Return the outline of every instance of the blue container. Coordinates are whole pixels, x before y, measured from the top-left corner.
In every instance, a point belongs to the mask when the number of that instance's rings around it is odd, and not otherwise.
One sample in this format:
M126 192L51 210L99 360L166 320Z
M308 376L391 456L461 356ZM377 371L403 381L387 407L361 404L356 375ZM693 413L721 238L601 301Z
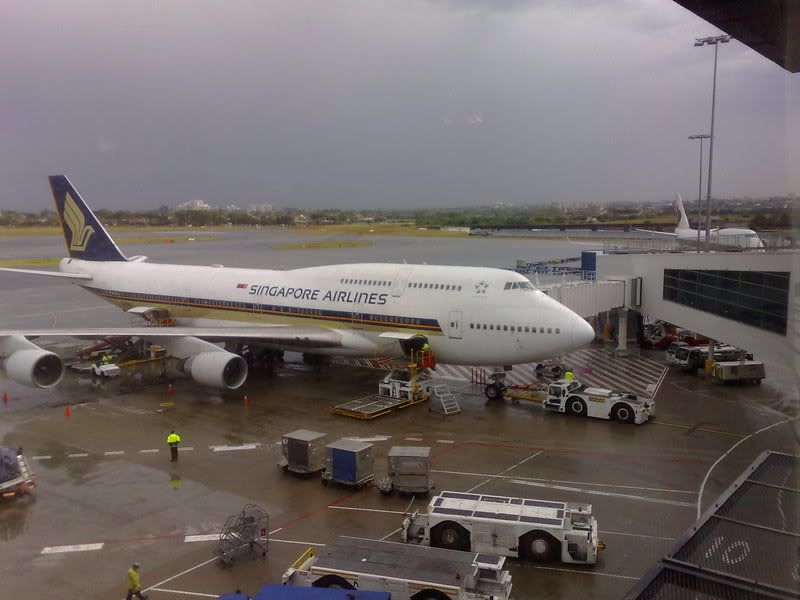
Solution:
M386 592L376 592L323 588L303 587L268 584L261 588L253 600L391 600L391 595Z
M323 482L326 483L331 481L348 485L361 485L374 478L374 467L372 453L372 444L353 440L341 439L326 446L326 469L323 475Z

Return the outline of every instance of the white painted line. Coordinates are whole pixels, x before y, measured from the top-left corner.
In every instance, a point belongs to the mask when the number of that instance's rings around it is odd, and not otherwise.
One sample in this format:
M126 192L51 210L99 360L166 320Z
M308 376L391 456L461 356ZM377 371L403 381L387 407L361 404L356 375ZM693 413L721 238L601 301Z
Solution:
M710 466L703 480L698 493L697 505L696 506L698 519L701 515L701 505L703 492L706 484L711 473L716 466L737 447L742 443L750 438L776 426L800 419L800 416L783 420L764 427L742 438L736 442Z
M347 510L367 512L381 513L392 514L406 514L402 511L398 511L379 509L366 508L358 507L351 507L335 505L330 505L326 508L340 510Z
M351 441L362 442L374 442L387 441L392 437L385 435L377 435L369 437L346 437L342 439Z
M51 554L72 552L93 551L103 549L104 543L93 543L91 544L70 545L46 547L42 549L41 554Z
M179 452L192 451L195 449L192 447L180 447L178 448Z
M215 446L209 446L209 448L215 452L233 451L242 450L251 450L256 449L261 443L250 443L236 446L223 445Z
M402 528L397 528L384 536L380 538L380 541L384 541L389 538L398 533L402 531Z
M269 532L270 535L274 534L280 531L282 531L283 528L281 527L278 528L273 530Z
M159 451L159 449L145 449L137 451L139 454L156 453L160 452Z
M176 594L194 596L201 597L216 598L220 596L216 594L209 594L187 591L176 590L161 588L150 588L154 591Z
M423 438L417 437L404 437L405 441L423 442Z
M637 490L676 493L696 495L696 492L688 490L635 486L616 484L585 482L566 480L558 480L517 476L509 476L497 475L496 478L501 479L519 479L529 481L537 481L551 483L561 483L592 486L597 487L608 487L624 489L633 489ZM438 470L432 469L431 473L438 473L476 477L493 477L492 475L484 473L463 472L446 470Z
M105 456L124 455L126 451L120 450L118 451L105 451L104 454Z
M72 454L68 454L68 458L78 458L87 457L90 455L87 453L74 453Z
M640 534L628 533L624 532L604 531L599 530L598 533L605 535L613 535L635 537L651 539L670 541L674 541L676 538Z
M467 491L467 493L472 493L478 488L491 481L501 476L531 459L534 458L542 453L540 450L508 468L503 471L496 476L492 476L483 481Z
M50 455L45 455L41 456L34 456L33 455L32 460L47 460L52 459L52 456Z
M193 535L187 535L184 539L184 543L200 542L213 541L219 541L221 534L216 532L215 534Z
M553 571L565 572L573 574L580 574L596 576L601 576L631 580L639 580L639 577L628 576L591 570L576 570L564 568L548 567L537 565L528 564L524 567L530 568Z
M511 483L557 490L583 493L604 496L621 498L683 507L689 507L694 508L694 503L684 502L644 496L631 495L605 491L554 485L530 481L525 481L517 479L512 479Z
M447 444L451 444L455 443L454 440L436 440L436 443Z
M220 557L216 556L200 563L166 579L155 584L147 589L143 590L143 592L147 592L156 588L160 587L162 585L180 577L206 565L219 559Z

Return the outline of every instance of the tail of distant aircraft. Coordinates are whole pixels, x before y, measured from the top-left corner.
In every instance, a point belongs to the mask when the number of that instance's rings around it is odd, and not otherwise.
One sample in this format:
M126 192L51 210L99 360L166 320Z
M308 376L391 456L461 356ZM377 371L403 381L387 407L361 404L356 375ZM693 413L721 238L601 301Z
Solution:
M679 218L679 221L677 225L677 229L690 229L690 224L684 209L682 198L679 193L676 196L676 206Z
M57 175L49 177L56 208L63 230L68 251L71 258L93 261L123 261L127 260L77 191L64 175Z

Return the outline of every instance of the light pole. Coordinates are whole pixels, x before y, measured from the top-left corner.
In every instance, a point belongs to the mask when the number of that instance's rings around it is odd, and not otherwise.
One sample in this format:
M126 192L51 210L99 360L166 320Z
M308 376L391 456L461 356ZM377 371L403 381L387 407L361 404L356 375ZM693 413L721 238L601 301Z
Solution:
M728 43L732 37L728 35L720 35L696 39L694 46L714 45L715 50L713 76L712 99L711 124L709 146L709 161L707 191L706 247L706 251L710 253L711 209L711 201L714 135L715 98L716 92L716 79L717 67L718 45L721 43Z
M712 137L707 134L697 134L688 136L688 139L692 140L699 139L700 141L699 183L698 192L698 202L697 241L697 248L698 254L701 250L700 230L702 218L702 187L703 145L704 139L709 139Z

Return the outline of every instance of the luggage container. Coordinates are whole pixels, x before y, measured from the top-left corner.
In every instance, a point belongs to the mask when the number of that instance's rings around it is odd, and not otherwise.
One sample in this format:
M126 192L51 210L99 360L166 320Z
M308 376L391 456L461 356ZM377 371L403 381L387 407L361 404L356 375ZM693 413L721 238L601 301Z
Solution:
M415 493L427 494L433 486L430 476L430 447L394 446L390 449L388 456L388 475L376 485L384 493L390 493L394 490L405 493Z
M282 458L278 465L286 471L307 475L321 471L325 466L325 450L324 446L326 434L318 432L301 429L283 435L281 440L282 452Z
M322 483L326 484L330 482L359 487L369 483L374 477L374 464L372 450L372 444L353 440L341 439L326 445L326 457L325 470L322 475Z

